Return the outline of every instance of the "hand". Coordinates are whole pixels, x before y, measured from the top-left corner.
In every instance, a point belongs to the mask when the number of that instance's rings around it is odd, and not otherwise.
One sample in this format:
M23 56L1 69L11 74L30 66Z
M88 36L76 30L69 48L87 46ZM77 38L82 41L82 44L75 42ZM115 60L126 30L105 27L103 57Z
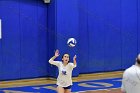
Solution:
M58 48L55 52L55 57L57 57L61 54L59 54L59 51Z
M73 60L76 60L77 56L75 55L73 58Z

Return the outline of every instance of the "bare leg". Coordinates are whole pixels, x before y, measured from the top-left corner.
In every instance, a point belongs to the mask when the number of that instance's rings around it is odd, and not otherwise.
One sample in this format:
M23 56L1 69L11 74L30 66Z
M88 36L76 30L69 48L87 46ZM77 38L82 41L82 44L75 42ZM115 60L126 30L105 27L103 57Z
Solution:
M57 93L64 93L64 88L63 88L59 86L57 88Z
M71 93L71 89L66 89L65 88L64 93Z

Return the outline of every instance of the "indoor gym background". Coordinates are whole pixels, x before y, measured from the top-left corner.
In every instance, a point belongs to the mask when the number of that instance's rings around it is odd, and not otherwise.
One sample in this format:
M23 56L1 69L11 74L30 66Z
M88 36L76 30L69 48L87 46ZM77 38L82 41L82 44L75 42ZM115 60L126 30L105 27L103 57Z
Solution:
M78 67L73 71L73 76L77 77L81 74L85 74L101 72L120 71L124 70L130 66L135 63L135 57L140 51L140 1L138 0L51 0L51 3L47 4L42 1L44 0L0 0L0 18L2 22L2 39L0 39L0 81L38 78L51 77L57 77L57 68L49 64L48 61L51 56L53 56L55 49L59 49L61 54L68 52L71 56L71 60L75 53L77 56ZM68 47L66 43L68 38L73 37L78 41L76 47L72 48ZM61 56L60 58L57 60L61 60Z

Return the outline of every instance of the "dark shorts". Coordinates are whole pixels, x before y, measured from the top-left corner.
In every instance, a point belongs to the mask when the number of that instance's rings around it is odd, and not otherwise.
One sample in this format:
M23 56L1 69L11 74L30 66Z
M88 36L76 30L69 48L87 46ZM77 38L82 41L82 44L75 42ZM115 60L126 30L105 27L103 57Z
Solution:
M65 89L71 89L72 86L71 85L67 87L62 87Z
M72 85L71 85L67 87L62 87L65 89L71 89ZM57 86L58 86L58 85L57 84Z

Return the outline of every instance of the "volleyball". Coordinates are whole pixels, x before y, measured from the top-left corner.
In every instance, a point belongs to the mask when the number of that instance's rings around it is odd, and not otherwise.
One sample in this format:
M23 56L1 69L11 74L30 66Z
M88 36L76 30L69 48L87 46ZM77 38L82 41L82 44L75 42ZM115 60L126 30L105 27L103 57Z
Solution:
M77 42L75 38L69 38L67 42L68 46L71 47L75 47Z

